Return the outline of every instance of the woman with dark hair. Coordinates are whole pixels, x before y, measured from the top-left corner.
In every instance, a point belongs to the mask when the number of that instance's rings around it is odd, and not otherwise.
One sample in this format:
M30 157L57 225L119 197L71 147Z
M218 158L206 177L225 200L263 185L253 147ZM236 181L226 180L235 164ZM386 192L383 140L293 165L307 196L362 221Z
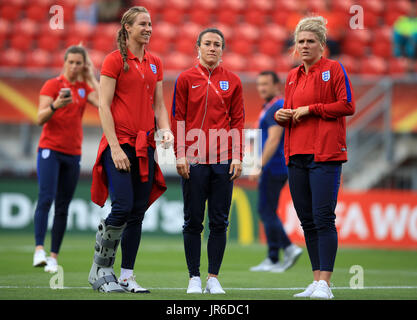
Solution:
M207 248L208 256L208 275L205 293L218 294L225 293L217 279L225 250L228 219L232 196L233 181L241 175L243 154L242 135L244 124L244 110L241 81L237 76L220 65L222 53L225 46L224 36L218 29L210 28L201 32L197 40L199 64L181 73L176 82L173 100L171 124L175 138L174 149L177 161L177 171L181 177L184 202L184 224L183 228L184 246L189 275L189 282L187 293L202 293L200 274L201 240L206 201L208 201L209 235Z
M97 232L94 258L88 279L94 290L110 292L150 293L147 289L141 287L136 281L133 272L141 238L142 222L147 209L167 188L160 169L154 158L155 150L155 122L162 135L162 146L167 149L174 139L169 127L169 119L163 99L163 73L160 59L144 49L151 37L152 25L149 13L144 7L133 7L124 13L117 39L119 49L106 56L102 66L100 80L100 98L99 113L104 134L100 143L96 162L93 169L93 178L91 190L92 201L103 207L109 193L111 200L111 211L107 217L101 221ZM114 273L113 266L119 241L122 249L121 273L118 280Z
M95 77L93 66L85 49L81 46L71 46L66 51L64 58L64 65L63 74L46 82L40 92L38 116L37 123L43 127L39 143L37 163L39 194L34 219L36 246L33 261L35 267L45 266L44 270L52 273L57 272L58 268L57 258L66 228L68 213L68 208L73 196L79 178L82 140L82 118L87 101L98 108L98 82ZM44 243L48 222L48 215L53 201L55 205L55 212L52 229L50 258L45 256Z

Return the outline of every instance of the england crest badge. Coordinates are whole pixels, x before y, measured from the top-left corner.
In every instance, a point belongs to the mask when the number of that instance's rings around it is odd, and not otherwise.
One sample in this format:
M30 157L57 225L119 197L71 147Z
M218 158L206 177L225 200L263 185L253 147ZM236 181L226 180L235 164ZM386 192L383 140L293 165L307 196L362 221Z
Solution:
M227 81L219 81L219 85L220 87L223 91L227 91L229 88L229 82Z
M150 64L150 67L153 73L156 74L157 74L157 69L156 65L152 64Z
M330 70L327 71L323 72L322 73L322 80L326 82L329 80L330 80Z
M86 97L85 96L85 92L86 93L84 88L79 88L78 91L78 95L82 98Z

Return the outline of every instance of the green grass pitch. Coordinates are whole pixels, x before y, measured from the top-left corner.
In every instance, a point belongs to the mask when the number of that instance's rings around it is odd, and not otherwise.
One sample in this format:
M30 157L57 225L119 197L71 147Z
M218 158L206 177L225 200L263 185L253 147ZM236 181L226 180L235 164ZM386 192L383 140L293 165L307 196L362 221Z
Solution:
M226 295L186 295L186 288L188 281L182 239L181 237L166 238L143 235L141 245L135 267L135 272L138 283L151 290L151 294L138 294L122 293L106 294L93 291L89 285L87 279L93 256L94 234L66 234L59 259L59 264L63 267L64 281L64 289L51 289L49 284L52 275L44 272L42 268L32 268L34 244L33 235L20 232L3 232L0 236L0 300L107 300L222 300L294 300L293 295L312 281L312 275L307 252L305 248L297 264L283 274L249 272L249 268L263 260L266 253L266 246L261 244L244 246L232 241L228 242L219 278ZM332 282L335 299L342 300L417 300L417 251L403 251L367 249L339 248ZM364 289L350 289L350 280L355 275L349 272L352 265L360 265L363 269ZM206 242L204 239L202 247L201 272L204 286L207 269ZM120 250L115 265L116 276L120 275ZM49 249L49 236L45 247Z

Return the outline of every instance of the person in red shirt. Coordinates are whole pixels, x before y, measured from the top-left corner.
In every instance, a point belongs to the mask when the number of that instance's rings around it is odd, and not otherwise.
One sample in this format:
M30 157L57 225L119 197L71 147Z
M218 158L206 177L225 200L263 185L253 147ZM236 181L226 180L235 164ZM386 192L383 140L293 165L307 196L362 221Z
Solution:
M285 135L284 152L289 172L289 186L295 209L301 222L312 267L314 280L304 292L295 295L295 297L305 297L329 299L334 297L329 287L338 245L337 232L335 225L335 210L340 182L342 163L347 161L346 133L345 117L354 114L355 106L350 81L344 68L339 62L327 59L323 55L326 39L326 21L321 17L310 17L300 20L295 31L295 48L302 61L302 65L291 70L286 81L284 107L275 113L275 121L286 128Z
M133 271L141 237L142 223L146 209L166 190L166 185L160 169L154 158L155 150L155 122L159 130L158 135L162 136L162 147L167 148L172 144L173 136L169 127L169 119L163 98L163 73L160 59L146 50L145 46L149 43L152 31L152 25L149 12L143 7L132 7L123 14L117 40L119 49L107 55L102 66L100 80L100 97L99 114L103 130L103 134L99 147L96 162L93 168L93 179L91 189L91 198L94 203L103 206L110 193L112 211L98 226L94 258L88 279L93 289L105 292L117 292L150 293L147 289L143 288L136 282ZM114 273L113 266L119 241L122 249L121 273L118 280Z
M220 65L221 57L225 44L224 37L220 30L213 28L202 30L197 41L197 49L199 53L199 63L180 74L176 81L172 107L171 126L175 137L174 148L177 161L177 171L181 177L184 202L184 222L183 231L185 254L190 278L187 293L202 293L200 274L201 238L206 201L208 201L209 234L208 245L208 275L205 293L225 293L217 278L226 246L226 234L234 180L240 176L242 168L241 160L243 156L242 133L244 125L244 110L241 81L237 76Z
M87 101L98 107L98 82L95 78L92 64L85 49L80 46L71 46L66 51L64 58L64 71L60 76L46 81L40 92L39 105L37 123L43 126L39 142L37 164L37 168L39 188L39 195L34 217L35 237L36 246L33 261L34 267L45 266L45 272L57 272L58 268L57 258L64 235L66 227L68 212L68 208L73 196L79 176L81 151L83 133L82 128L82 118ZM44 249L44 241L47 229L49 211L53 202L55 203L55 213L53 222L50 257L46 257L46 253Z

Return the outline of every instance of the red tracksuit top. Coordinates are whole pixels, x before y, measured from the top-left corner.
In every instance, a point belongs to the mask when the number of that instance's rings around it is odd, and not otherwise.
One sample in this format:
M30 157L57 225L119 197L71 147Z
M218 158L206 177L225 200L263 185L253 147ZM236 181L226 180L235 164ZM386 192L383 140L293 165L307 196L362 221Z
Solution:
M241 82L238 76L219 65L209 74L208 69L200 64L197 65L181 73L176 81L172 105L171 128L175 136L174 149L177 158L193 155L197 156L197 146L200 146L200 156L196 162L210 164L232 159L242 159L244 146L242 141L245 116ZM216 132L227 139L215 138ZM205 154L203 145L198 144L197 139L202 143L206 142Z
M338 62L323 57L310 68L309 72L304 90L306 95L312 97L310 103L304 105L308 105L310 114L303 119L295 126L307 126L302 128L305 139L300 140L301 135L297 135L297 139L292 139L291 133L295 128L294 124L290 121L286 123L278 123L286 128L285 132L284 151L287 165L291 155L304 153L302 149L307 149L314 152L304 152L314 154L314 160L318 162L331 161L347 161L346 130L346 126L345 117L353 114L355 110L355 105L351 83L343 66ZM294 105L294 93L301 77L305 80L304 66L300 65L290 71L286 80L284 109L296 109L303 105ZM309 121L305 121L308 116Z

